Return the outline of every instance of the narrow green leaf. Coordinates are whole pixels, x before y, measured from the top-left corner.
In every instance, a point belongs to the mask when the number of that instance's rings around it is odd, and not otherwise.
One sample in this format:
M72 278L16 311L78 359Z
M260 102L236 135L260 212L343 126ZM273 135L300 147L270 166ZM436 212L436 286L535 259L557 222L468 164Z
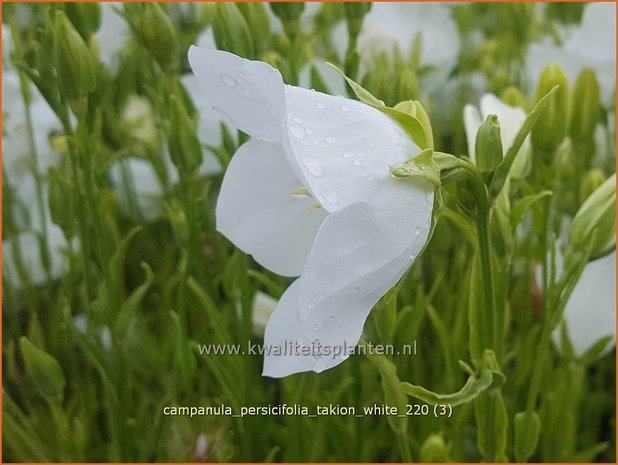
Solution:
M66 382L65 376L57 360L51 355L35 346L23 335L19 341L21 350L23 354L28 374L39 393L55 405L61 405L63 401Z
M492 178L489 190L491 198L496 198L502 189L505 183L516 156L528 135L534 126L541 112L545 108L550 98L558 91L558 86L555 86L543 97L539 100L532 111L527 115L510 148L508 149L502 162L498 165Z
M521 221L526 210L535 203L539 200L545 197L553 195L553 192L548 190L544 190L535 194L528 195L519 200L515 205L512 210L510 216L510 223L514 229Z
M493 373L486 369L481 371L480 377L474 376L470 376L462 388L455 393L447 394L439 394L426 389L420 386L413 385L406 382L401 383L401 387L406 394L419 399L431 405L442 404L449 404L454 407L474 400L480 394L492 385L493 381Z

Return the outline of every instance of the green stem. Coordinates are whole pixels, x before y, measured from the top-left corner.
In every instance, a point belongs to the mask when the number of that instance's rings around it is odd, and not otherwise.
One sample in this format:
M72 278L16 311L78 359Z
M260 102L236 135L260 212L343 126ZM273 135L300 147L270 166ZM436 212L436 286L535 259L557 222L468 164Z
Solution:
M412 463L413 459L406 431L396 434L397 437L398 445L402 461L405 463Z

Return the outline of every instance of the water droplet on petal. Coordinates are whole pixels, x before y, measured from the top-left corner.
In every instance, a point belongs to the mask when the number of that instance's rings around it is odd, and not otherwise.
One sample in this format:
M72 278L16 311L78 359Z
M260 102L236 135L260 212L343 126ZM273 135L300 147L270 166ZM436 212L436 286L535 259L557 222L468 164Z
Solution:
M325 368L323 362L319 361L316 361L313 366L313 371L317 373L323 372Z
M320 102L319 101L316 105L316 106L318 109L322 109L322 110L326 109L326 105Z
M305 131L301 127L297 126L290 126L289 129L290 133L298 139L304 139L305 135Z
M354 166L358 166L357 167L362 165L362 162L360 160L356 160L353 162Z
M420 235L421 230L420 227L416 227L415 230L416 235Z
M306 134L310 135L314 134L314 133L313 129L309 128L305 128L305 130Z
M350 107L346 105L345 104L342 108L343 113L344 112L348 112L350 111Z
M334 319L335 315L333 314L331 314L328 319L330 320L328 321L332 321Z
M411 253L409 257L410 260L412 261L416 258L416 254L415 253Z
M237 81L231 76L227 74L223 74L219 77L221 77L221 81L225 84L231 87L233 87L237 86Z
M303 120L302 119L298 117L294 117L293 120L294 122L298 124L302 124L303 122Z
M360 286L354 286L353 291L353 293L358 293L359 289L360 291Z
M337 138L336 137L331 135L331 136L326 137L326 142L330 144L335 144L337 142Z
M317 322L316 322L314 323L313 324L313 329L316 330L317 330L319 326Z
M310 156L302 156L301 159L303 163L311 174L318 177L322 176L324 174L322 165L316 157Z
M242 79L246 79L246 75L242 71L238 71L237 73L238 77Z
M347 151L343 153L343 157L347 159L351 158L352 156L353 158L353 153L349 151Z

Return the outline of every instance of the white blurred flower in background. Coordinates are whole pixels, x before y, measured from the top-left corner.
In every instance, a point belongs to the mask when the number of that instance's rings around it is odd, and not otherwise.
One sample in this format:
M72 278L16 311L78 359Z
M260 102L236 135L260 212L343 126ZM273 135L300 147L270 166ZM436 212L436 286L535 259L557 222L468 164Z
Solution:
M568 78L570 85L574 84L578 74L585 67L591 67L595 72L600 85L602 101L605 105L611 103L615 94L616 31L615 27L616 15L616 6L614 2L586 4L580 26L574 30L572 34L566 37L562 46L546 44L531 44L525 61L527 78L534 88L543 68L549 63L556 63L560 65Z

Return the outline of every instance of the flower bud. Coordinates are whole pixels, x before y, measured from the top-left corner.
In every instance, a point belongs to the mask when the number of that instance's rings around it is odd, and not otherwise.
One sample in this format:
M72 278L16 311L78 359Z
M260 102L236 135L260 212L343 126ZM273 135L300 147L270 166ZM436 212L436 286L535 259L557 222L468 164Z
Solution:
M267 10L263 3L257 2L240 2L236 4L244 18L250 32L255 49L256 55L271 49L271 35L270 22Z
M252 37L246 20L236 4L229 2L216 3L215 12L215 16L213 22L213 31L216 43L218 48L246 58L254 58L255 51Z
M57 10L55 19L54 40L54 53L55 65L61 89L65 96L71 101L78 100L93 92L96 87L95 65L92 54L83 39L73 26L63 11Z
M502 160L503 154L500 126L497 116L493 115L488 115L487 119L482 123L477 132L476 136L475 145L476 165L480 172L490 172L494 170Z
M549 152L553 151L562 141L566 134L568 119L568 81L562 69L556 64L549 64L542 72L537 88L536 97L537 102L551 90L556 85L560 86L557 91L549 100L546 106L540 114L536 123L532 130L532 143L534 147Z
M605 180L605 176L603 172L599 169L592 169L587 173L582 182L580 186L579 194L580 204L584 202L597 188L601 186Z
M449 451L442 435L440 434L430 434L421 447L419 458L420 463L447 463L452 461L449 455Z
M355 38L359 35L364 17L370 10L372 5L370 2L346 2L344 5L344 9L349 35Z
M406 100L408 101L403 101L397 104L394 108L410 115L417 119L422 127L425 135L425 139L429 148L434 148L433 139L433 134L430 120L424 107L418 100Z
M194 122L190 117L181 101L177 96L171 95L171 115L170 128L168 138L168 146L172 161L179 171L183 174L189 174L195 171L202 163L202 154L200 142L197 136Z
M597 257L615 245L616 223L616 213L615 209L616 195L616 177L615 173L596 189L588 197L580 207L573 219L569 233L569 245L584 248L590 245L590 240L594 239L591 249L591 257Z
M585 143L592 140L595 128L599 119L600 113L600 91L596 76L593 70L589 68L584 68L579 75L573 88L571 104L571 117L569 133L575 143Z
M269 4L272 11L280 20L286 34L292 41L297 37L300 30L300 17L304 9L304 2L270 2Z
M500 95L500 99L504 102L511 106L518 107L525 109L529 108L529 104L526 98L522 93L521 90L513 86L510 86L503 90Z
M173 72L177 70L179 65L179 55L180 51L178 33L171 20L164 10L159 4L154 3L144 4L144 10L139 19L138 35L141 43L164 71L168 71Z
M86 41L99 29L101 22L101 11L99 3L89 2L66 2L64 5L64 11L71 22L82 37Z

